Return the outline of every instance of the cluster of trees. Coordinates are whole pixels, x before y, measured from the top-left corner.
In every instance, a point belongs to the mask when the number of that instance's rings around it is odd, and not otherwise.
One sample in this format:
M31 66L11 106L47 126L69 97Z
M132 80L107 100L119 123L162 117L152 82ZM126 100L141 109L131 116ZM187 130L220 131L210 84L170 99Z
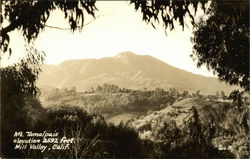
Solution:
M35 84L38 74L40 70L40 66L44 59L44 53L35 49L31 47L27 49L27 57L21 60L16 64L5 68L1 68L1 152L7 154L11 154L15 157L17 157L19 153L13 152L13 142L12 142L14 131L24 131L34 127L36 123L43 119L42 116L43 110L36 97L39 91ZM33 118L33 116L39 116L42 118ZM30 112L35 109L37 111Z
M63 105L73 105L81 107L86 109L90 113L102 115L107 114L113 114L132 111L135 112L144 112L150 109L156 109L162 106L170 105L176 100L177 96L177 91L164 91L163 89L149 90L142 90L122 89L117 86L108 84L103 84L103 86L99 86L90 92L86 93L76 92L75 89L55 89L42 94L41 98L43 99L45 104L49 106Z
M213 138L213 144L219 147L223 144L224 149L233 153L236 158L247 158L249 155L250 150L249 149L249 141L248 137L250 124L248 104L244 104L239 108L235 107L235 105L230 103L219 103L211 106L205 106L199 109L200 114L203 114L201 118L202 124L205 125L210 126L208 125L213 125L215 132L215 134ZM231 147L230 149L228 148Z
M202 112L203 116L202 117L202 122L206 125L211 123L215 125L217 130L217 136L234 136L240 134L248 134L249 132L250 121L248 116L249 112L248 106L244 105L241 109L236 108L235 106L229 103L220 103L209 106L206 106L199 108L199 112Z
M102 157L109 158L135 157L139 157L142 155L141 152L142 146L139 138L137 133L131 128L129 128L121 124L117 126L107 124L103 118L99 116L90 115L82 109L77 107L62 107L58 108L50 108L46 109L46 120L43 121L45 126L42 128L48 132L59 132L59 138L65 137L70 138L74 138L74 142L70 145L70 149L62 150L47 151L43 152L37 151L32 151L28 153L24 152L22 157L35 158L56 158L60 157L67 158L98 158Z
M141 122L139 128L137 128L142 138L150 139L153 143L154 153L158 154L160 158L168 157L169 158L200 158L201 155L204 158L212 158L216 157L223 158L223 157L230 158L238 157L236 158L246 158L249 154L249 147L248 138L250 123L248 105L245 104L239 109L229 102L221 102L210 100L209 101L202 99L196 99L195 101L199 103L197 107L192 109L193 113L186 116L181 123L176 121L170 121L175 119L175 115L168 114L165 116L160 116L156 114L154 117L151 117L151 121ZM192 133L196 132L198 131L201 138L195 140L194 144L190 138ZM185 147L186 143L188 145L192 145L193 148ZM181 112L179 116L186 114ZM194 126L198 130L192 130Z
M194 106L192 109L192 116L183 128L178 127L175 121L171 120L169 121L165 121L163 126L155 129L153 132L157 142L155 147L158 154L160 158L166 157L169 158L208 158L221 157L218 152L218 151L212 144L212 139L214 136L214 132L212 127L206 127L201 123L197 109Z
M161 127L160 125L153 126L149 126L152 132L154 155L158 155L159 158L236 158L247 158L249 155L249 147L248 138L250 122L249 118L247 117L249 113L249 109L245 106L244 109L240 110L236 108L232 105L228 103L221 103L216 105L192 108L192 115L186 120L182 126L177 126L176 121L172 120L165 120Z
M187 91L180 92L173 88L168 90L168 91L158 88L154 90L137 90L122 88L112 84L106 84L99 85L95 88L92 87L90 91L82 92L76 92L75 86L69 89L65 88L59 89L58 88L42 92L41 98L46 106L51 107L51 106L68 105L72 105L81 107L85 109L89 113L102 115L109 114L115 114L127 112L145 112L149 110L154 110L161 109L166 106L173 104L177 100L188 98L200 98L214 100L221 100L232 99L234 104L241 108L242 103L247 103L247 97L242 97L243 93L235 90L227 97L223 91L218 91L213 95L202 95L199 90L192 94Z
M225 81L229 84L234 85L238 85L248 91L249 89L249 84L250 80L249 75L249 1L247 2L243 1L239 2L235 1L227 2L215 3L215 7L210 8L207 12L208 18L206 17L201 18L199 22L195 24L194 35L192 39L193 44L193 56L195 61L197 61L197 66L199 67L205 65L209 70L213 70L220 80ZM233 15L234 11L236 13Z

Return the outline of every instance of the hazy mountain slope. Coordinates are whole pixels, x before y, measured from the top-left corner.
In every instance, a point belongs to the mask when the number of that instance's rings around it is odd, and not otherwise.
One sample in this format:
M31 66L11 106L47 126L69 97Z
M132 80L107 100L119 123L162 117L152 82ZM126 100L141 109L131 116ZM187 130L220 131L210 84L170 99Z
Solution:
M151 89L158 88L162 88L166 89L171 88L175 88L179 90L187 90L192 91L201 90L202 93L214 93L219 90L229 92L232 88L222 83L218 82L216 78L211 78L198 75L176 68L150 56L144 55L136 55L129 52L121 53L116 56L107 58L83 60L69 60L55 66L51 65L44 65L42 68L43 71L40 75L37 84L40 87L48 85L55 87L71 87L75 86L79 91L88 89L92 86L94 87L100 84L106 83L113 84L123 87L137 89L142 89L146 88Z

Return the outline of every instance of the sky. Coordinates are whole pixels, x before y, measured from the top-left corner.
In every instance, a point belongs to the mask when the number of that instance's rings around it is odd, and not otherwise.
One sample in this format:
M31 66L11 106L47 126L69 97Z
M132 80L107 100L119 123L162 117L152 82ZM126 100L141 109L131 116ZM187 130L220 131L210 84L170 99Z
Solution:
M165 31L161 24L157 25L156 29L142 21L142 14L135 11L134 7L125 1L121 2L103 1L97 3L98 12L96 13L97 17L94 21L89 15L85 17L85 23L89 25L84 26L81 32L77 31L73 33L69 30L62 30L46 27L44 31L39 34L38 38L34 41L34 45L37 49L45 52L46 54L45 64L59 64L65 60L109 57L114 56L121 52L129 51L139 55L150 55L171 65L176 67L196 74L200 74L206 76L214 76L211 71L210 73L205 67L197 68L196 64L189 55L192 53L192 44L190 40L192 36L192 27L187 28L183 31L181 26L178 27L173 31L166 30L167 34L166 36ZM21 33L17 31L15 31L10 34L10 46L13 50L12 56L4 55L1 59L1 66L7 66L16 62L24 56L25 43ZM69 28L69 26L64 19L64 14L59 11L54 11L46 24L51 26L55 26L63 28ZM202 13L198 13L197 17L202 16Z

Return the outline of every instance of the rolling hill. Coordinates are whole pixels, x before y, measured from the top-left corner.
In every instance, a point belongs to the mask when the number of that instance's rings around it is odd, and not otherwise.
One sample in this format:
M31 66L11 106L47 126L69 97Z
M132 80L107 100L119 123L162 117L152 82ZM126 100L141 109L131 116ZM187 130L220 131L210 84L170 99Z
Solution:
M194 107L198 110L199 118L204 125L211 123L212 120L215 125L219 126L224 131L232 131L239 132L244 131L244 126L241 124L245 113L248 114L248 109L247 105L244 105L241 110L237 109L232 103L224 101L220 102L221 101L216 101L198 98L188 98L177 101L171 105L157 111L152 111L146 115L138 116L135 115L131 117L126 114L124 116L120 115L115 116L111 119L107 120L112 122L116 124L119 121L128 122L126 123L140 132L140 138L151 138L152 132L156 129L163 126L164 122L174 120L179 128L183 128L185 122L187 122L191 119L193 115L192 111L192 107Z
M139 55L129 52L124 52L112 57L97 59L69 60L57 65L43 65L42 68L43 72L39 76L37 83L38 87L42 88L45 87L55 87L59 88L66 87L76 87L77 91L89 90L92 86L95 87L104 83L113 84L123 88L142 89L150 89L161 88L165 89L174 88L178 90L187 90L194 93L196 90L200 90L204 94L213 94L217 91L223 91L228 94L233 88L227 85L223 82L220 82L215 78L198 75L182 70L167 64L151 56L145 55Z

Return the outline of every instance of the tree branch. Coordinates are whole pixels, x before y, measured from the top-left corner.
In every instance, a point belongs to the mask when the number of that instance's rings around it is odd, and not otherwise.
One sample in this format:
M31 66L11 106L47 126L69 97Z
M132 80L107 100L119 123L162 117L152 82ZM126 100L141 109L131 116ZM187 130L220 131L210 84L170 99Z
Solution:
M44 26L49 28L63 30L71 30L71 28L64 28L55 26L47 25L45 24ZM78 26L75 28L83 28L81 27L86 26L90 24L99 17L103 16L104 15L99 15L87 23L82 26Z
M53 29L66 30L70 30L72 28L62 28L60 27L47 25L45 23L45 27L52 28ZM81 27L79 26L75 27L77 28Z

